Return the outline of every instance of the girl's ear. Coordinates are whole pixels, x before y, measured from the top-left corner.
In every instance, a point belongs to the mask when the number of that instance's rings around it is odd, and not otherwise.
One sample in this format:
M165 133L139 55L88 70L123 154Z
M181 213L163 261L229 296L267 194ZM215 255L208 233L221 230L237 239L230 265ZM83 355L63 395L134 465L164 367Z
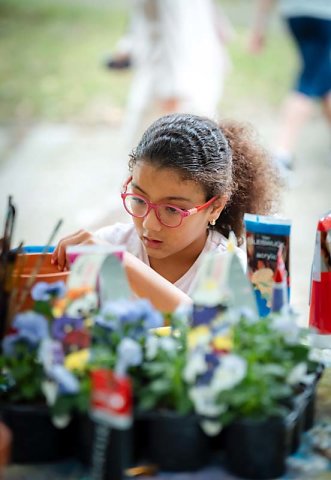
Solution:
M222 212L228 200L228 197L224 195L222 196L221 196L217 199L215 201L212 205L211 213L213 216L213 218L218 218Z

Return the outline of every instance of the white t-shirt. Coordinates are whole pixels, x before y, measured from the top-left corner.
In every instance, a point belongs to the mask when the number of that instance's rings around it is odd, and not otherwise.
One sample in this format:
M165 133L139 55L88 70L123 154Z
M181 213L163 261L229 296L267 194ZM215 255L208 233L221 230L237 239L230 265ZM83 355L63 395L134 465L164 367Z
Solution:
M95 232L95 236L115 246L124 246L127 251L131 253L149 266L150 265L148 257L144 246L137 234L133 223L126 224L122 223L117 223L111 226L104 227ZM192 286L201 262L202 257L206 252L215 251L219 253L225 253L227 240L222 234L214 230L210 230L204 247L198 258L186 273L178 280L173 284L185 293L190 295ZM237 247L236 251L246 271L247 259L245 253L242 249Z

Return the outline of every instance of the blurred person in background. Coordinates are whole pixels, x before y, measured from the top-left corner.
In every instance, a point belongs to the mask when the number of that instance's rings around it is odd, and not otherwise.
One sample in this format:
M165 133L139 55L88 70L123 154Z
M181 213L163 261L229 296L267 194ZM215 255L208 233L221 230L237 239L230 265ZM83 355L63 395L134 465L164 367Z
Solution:
M293 39L300 57L301 65L296 81L294 89L288 96L282 109L279 132L274 147L274 159L282 175L286 178L293 166L293 157L296 145L301 129L313 110L314 100L319 99L331 129L331 0L278 0L278 5L280 13L287 25L289 33ZM265 44L269 16L276 0L256 0L255 20L252 29L249 48L254 53L259 53Z
M225 43L231 35L232 30L228 20L218 6L213 0L133 0L132 5L132 15L127 33L119 42L115 53L107 65L111 68L125 68L132 65L134 72L129 94L124 122L124 133L126 142L132 144L140 135L148 123L162 115L175 112L187 112L211 117L217 120L218 106L222 94L224 79L229 63Z

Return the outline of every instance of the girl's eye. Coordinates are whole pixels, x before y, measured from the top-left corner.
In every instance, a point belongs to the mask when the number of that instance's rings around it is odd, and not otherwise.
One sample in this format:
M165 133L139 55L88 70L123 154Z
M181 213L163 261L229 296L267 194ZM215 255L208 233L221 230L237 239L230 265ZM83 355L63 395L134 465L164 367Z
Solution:
M167 214L171 214L176 215L174 214L179 214L179 210L177 208L169 206L166 206L165 209Z
M136 204L142 205L146 203L144 200L138 197L131 197L131 201Z

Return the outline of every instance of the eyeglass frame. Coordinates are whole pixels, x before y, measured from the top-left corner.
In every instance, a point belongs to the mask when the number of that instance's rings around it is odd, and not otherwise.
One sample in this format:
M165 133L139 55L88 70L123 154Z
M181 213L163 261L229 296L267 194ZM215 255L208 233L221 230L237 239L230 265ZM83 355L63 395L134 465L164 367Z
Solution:
M201 205L196 206L190 209L181 209L181 208L171 204L156 204L151 202L146 198L143 195L131 193L127 193L128 186L132 180L133 176L130 176L123 185L123 189L121 193L121 196L125 210L126 210L132 217L145 219L152 209L153 209L158 220L162 225L168 228L175 228L179 227L182 223L183 219L187 217L195 214L206 208L212 204L219 196L217 195L213 197L208 201ZM172 208L179 212L181 218L179 225L173 226L167 225L160 220L158 213L158 206L164 206ZM133 214L128 210L126 206L125 199L130 196L133 196L141 199L145 201L147 206L147 212L142 216L138 216Z

